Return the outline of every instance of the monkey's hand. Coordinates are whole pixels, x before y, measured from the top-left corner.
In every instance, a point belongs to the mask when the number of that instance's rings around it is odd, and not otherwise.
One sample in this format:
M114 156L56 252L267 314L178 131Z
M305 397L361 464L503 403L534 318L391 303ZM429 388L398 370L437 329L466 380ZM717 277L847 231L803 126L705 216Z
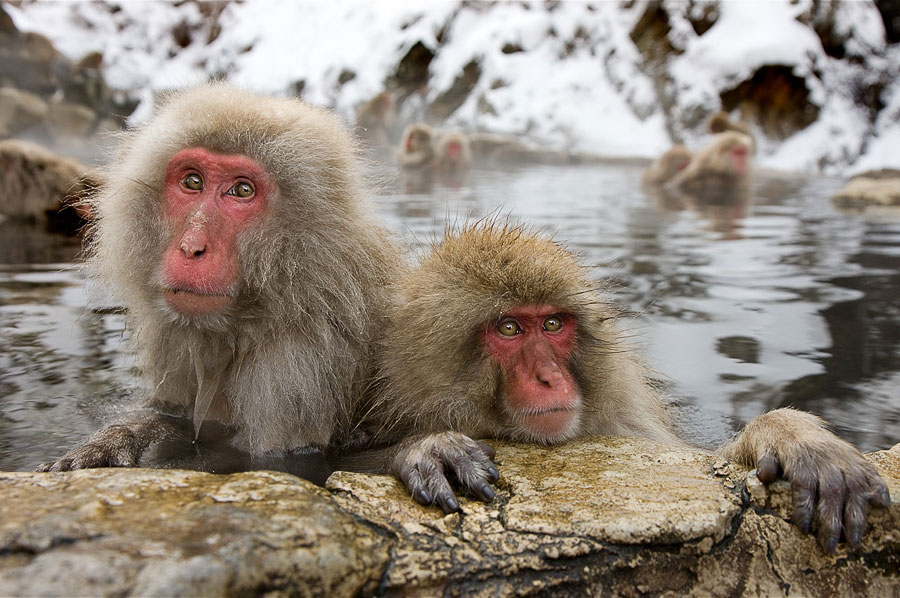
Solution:
M499 473L492 460L495 454L494 449L486 443L456 432L441 432L404 442L393 461L392 470L404 483L414 499L422 505L437 504L446 514L460 509L450 480L454 479L459 487L470 492L484 502L490 502L495 495L491 485L499 479Z
M128 426L124 425L112 425L102 429L92 436L85 444L70 451L63 457L55 462L40 464L35 471L46 472L67 471L79 469L102 467L136 467L139 459L147 445L140 441L139 435Z
M782 476L791 483L793 506L792 520L804 532L817 531L818 541L825 552L832 553L842 536L854 548L860 546L869 506L886 507L890 505L890 496L886 485L873 466L857 449L828 431L823 421L814 415L790 409L778 409L754 419L735 440L721 451L727 456L757 469L757 478L767 485Z

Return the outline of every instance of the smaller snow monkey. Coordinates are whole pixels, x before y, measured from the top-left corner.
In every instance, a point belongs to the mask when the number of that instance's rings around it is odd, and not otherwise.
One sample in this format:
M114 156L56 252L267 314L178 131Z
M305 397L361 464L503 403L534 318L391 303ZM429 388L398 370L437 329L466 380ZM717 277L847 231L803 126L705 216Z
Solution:
M450 173L462 171L468 169L472 161L469 140L463 133L457 132L446 132L439 135L437 142L436 159L436 165L438 170Z
M397 162L401 167L410 169L429 168L433 167L436 159L435 141L436 133L431 127L423 123L413 123L406 128L403 134L401 147L397 155Z
M668 182L667 187L700 197L737 191L748 186L750 178L750 156L752 152L752 139L746 135L738 132L728 131L715 136L709 146L697 152L686 167L681 170Z
M484 439L498 438L549 445L588 435L629 435L667 443L680 443L662 401L637 357L627 347L615 322L619 313L571 253L551 240L517 227L488 220L447 236L419 265L398 278L381 358L378 398L369 412L371 426L386 444L395 443L385 458L385 468L400 477L418 503L439 505L446 513L459 508L450 479L482 500L491 500L498 473ZM803 531L815 526L821 546L831 552L842 536L854 547L861 542L868 507L889 505L888 489L871 464L852 446L826 430L822 421L813 415L789 409L777 409L750 422L739 436L719 450L724 456L756 469L765 484L782 475L792 483L795 522Z
M677 174L685 169L690 163L693 156L691 152L683 145L676 145L665 152L650 165L643 175L642 182L646 185L662 185L673 179Z
M137 465L149 444L178 433L182 422L192 420L195 437L205 422L217 422L231 431L233 446L252 455L328 445L347 430L351 400L361 395L372 376L372 347L379 330L385 287L400 259L386 232L377 225L361 193L351 137L332 115L296 100L259 97L222 83L185 91L172 97L148 124L131 134L108 169L102 192L90 201L96 220L90 247L91 259L128 309L128 323L150 394L143 410L101 430L57 461L40 466L43 471Z

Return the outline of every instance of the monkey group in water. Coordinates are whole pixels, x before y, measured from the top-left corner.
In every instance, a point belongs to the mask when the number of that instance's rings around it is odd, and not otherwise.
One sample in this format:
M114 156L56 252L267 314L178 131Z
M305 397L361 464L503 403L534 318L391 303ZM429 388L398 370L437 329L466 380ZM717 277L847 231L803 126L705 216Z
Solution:
M555 444L592 434L628 435L681 445L660 394L616 323L619 312L571 252L553 240L494 218L451 232L416 265L405 264L389 233L377 222L364 196L352 139L332 115L294 99L262 98L220 82L178 93L148 123L129 136L105 174L103 190L89 201L94 222L89 239L89 257L123 302L149 394L141 408L107 426L62 457L39 467L42 471L141 465L148 447L189 427L195 440L204 426L224 427L233 446L254 458L315 448L335 456L369 451L371 470L396 474L418 502L457 511L457 488L491 501L499 474L489 439ZM816 529L821 545L830 552L843 536L852 546L860 543L868 507L889 504L886 484L857 450L828 431L816 416L781 408L756 418L720 453L757 471L762 482L784 477L792 483L796 523L804 530ZM742 138L704 157L705 169L685 167L672 179L686 186L740 162ZM424 161L440 159L432 130L419 125L404 145L411 157L422 149Z

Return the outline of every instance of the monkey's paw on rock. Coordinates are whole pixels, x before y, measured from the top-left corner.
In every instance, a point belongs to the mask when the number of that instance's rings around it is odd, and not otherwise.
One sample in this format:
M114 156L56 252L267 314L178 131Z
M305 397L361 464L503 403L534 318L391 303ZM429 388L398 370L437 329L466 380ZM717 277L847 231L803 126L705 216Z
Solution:
M596 438L549 448L495 442L500 476L494 501L486 503L460 495L460 511L447 515L414 502L400 482L393 477L336 472L322 489L288 474L265 472L219 475L178 470L100 469L60 473L0 473L0 595L242 595L253 594L331 596L408 594L486 596L551 595L555 596L618 595L860 595L898 595L900 582L900 447L867 455L886 482L895 501L887 508L872 509L860 548L852 550L842 542L833 555L824 554L813 537L792 526L789 484L777 481L766 489L749 472L704 451L663 446L635 438Z

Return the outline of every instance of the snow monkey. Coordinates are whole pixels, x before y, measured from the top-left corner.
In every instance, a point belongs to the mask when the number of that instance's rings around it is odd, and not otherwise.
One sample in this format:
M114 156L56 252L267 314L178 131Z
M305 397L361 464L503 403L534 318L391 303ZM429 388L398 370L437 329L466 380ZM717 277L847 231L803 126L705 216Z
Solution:
M406 128L402 137L402 144L397 156L397 162L402 167L411 169L434 167L436 157L435 142L435 133L431 127L423 123L413 123Z
M710 117L707 124L709 132L714 134L718 134L730 131L741 133L749 137L753 137L748 127L743 123L731 120L727 112L721 111Z
M438 170L446 172L456 172L468 169L472 161L470 145L467 136L459 132L445 132L438 136L436 152L436 165Z
M749 183L750 173L750 158L753 142L749 136L738 132L728 131L715 136L710 145L696 153L688 165L667 183L667 187L701 197L706 195L727 194L746 187Z
M90 201L96 217L88 251L101 276L111 283L127 310L127 319L149 394L145 408L104 429L57 461L39 466L40 471L54 471L107 466L136 466L149 445L174 433L178 421L191 420L195 439L202 425L224 426L234 434L230 444L252 455L324 446L347 429L351 399L361 394L371 378L373 340L379 329L385 286L399 261L399 254L362 199L354 145L348 132L328 113L295 99L263 98L219 82L174 94L149 123L129 135L107 171L106 186Z
M390 145L396 117L396 112L394 103L389 92L382 91L368 101L361 105L356 114L356 127L360 136L377 146L385 146Z
M587 435L628 435L666 443L680 443L657 388L650 381L639 359L626 347L615 321L619 313L571 253L551 240L510 224L487 220L446 237L421 263L398 279L381 362L380 395L370 413L384 442L398 441L385 458L386 468L400 478L418 503L439 505L446 513L459 509L450 479L456 479L459 487L488 502L494 495L490 485L498 479L492 451L482 440L494 438L551 445ZM778 409L757 418L719 452L743 465L757 468L760 479L767 484L782 475L793 484L794 520L804 531L815 525L822 546L831 551L843 534L852 545L860 544L869 505L886 506L890 500L885 482L855 448L826 430L820 418L792 409Z
M688 166L692 158L692 153L684 145L676 145L665 152L650 165L643 175L642 182L646 185L662 185L669 181Z

